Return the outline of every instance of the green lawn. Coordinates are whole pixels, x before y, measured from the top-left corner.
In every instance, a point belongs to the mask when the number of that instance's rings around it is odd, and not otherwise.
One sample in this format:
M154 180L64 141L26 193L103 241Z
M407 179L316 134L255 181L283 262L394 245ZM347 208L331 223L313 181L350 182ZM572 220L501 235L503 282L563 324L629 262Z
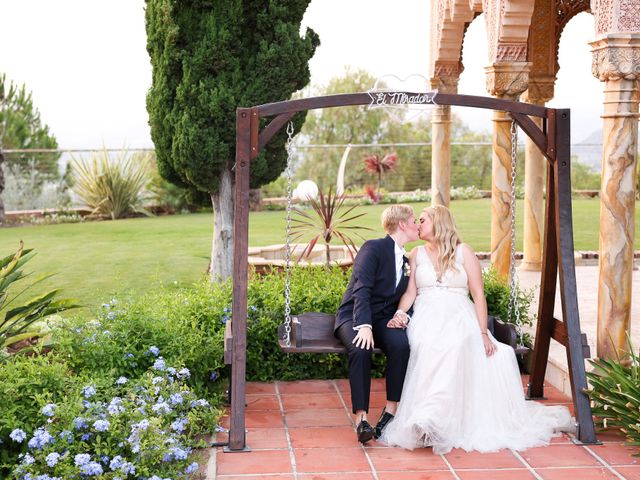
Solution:
M110 298L113 293L138 292L161 283L182 283L195 281L203 275L207 267L212 235L212 214L181 215L74 224L39 226L0 229L0 256L14 252L21 238L28 248L35 248L39 254L26 266L37 273L56 272L56 276L49 280L47 285L61 287L65 296L71 296L80 300L86 305L97 305ZM488 251L490 238L490 200L452 201L452 208L464 241L470 244L478 251ZM575 247L579 250L598 250L597 230L599 211L599 200L580 199L574 201ZM252 213L250 219L249 245L255 246L282 243L284 239L285 211ZM381 235L380 215L385 205L360 208L365 214L359 224L373 228L373 232L363 232L366 239ZM640 238L640 215L636 211L636 239ZM519 201L518 219L521 230L523 202ZM426 205L413 204L417 214Z

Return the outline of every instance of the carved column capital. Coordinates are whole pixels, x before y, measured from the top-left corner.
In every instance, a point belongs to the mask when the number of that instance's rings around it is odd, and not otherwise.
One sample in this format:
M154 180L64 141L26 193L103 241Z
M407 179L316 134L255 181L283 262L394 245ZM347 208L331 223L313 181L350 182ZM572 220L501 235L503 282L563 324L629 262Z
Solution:
M434 68L434 75L430 80L431 88L437 90L442 93L452 94L456 94L457 92L459 77L464 69L462 62L436 61Z
M512 62L495 64L485 68L486 76L486 87L488 92L495 97L515 100L527 89L529 78L530 62Z
M538 105L544 105L554 97L555 77L550 76L540 77L539 76L533 77L529 76L528 89L521 95L520 101Z
M589 44L592 46L592 74L601 81L618 80L622 79L631 81L640 79L640 34L622 34L608 35Z

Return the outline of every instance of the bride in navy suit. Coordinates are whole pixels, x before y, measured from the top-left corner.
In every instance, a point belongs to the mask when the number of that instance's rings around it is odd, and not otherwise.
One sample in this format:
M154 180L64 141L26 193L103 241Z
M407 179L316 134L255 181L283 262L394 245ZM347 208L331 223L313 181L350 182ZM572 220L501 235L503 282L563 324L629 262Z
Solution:
M410 275L409 262L405 255L404 244L418 240L418 227L413 209L406 205L392 205L382 212L382 225L387 234L384 238L370 240L364 243L355 258L351 279L336 315L335 334L347 348L352 409L356 419L358 440L363 444L377 436L394 416L401 395L409 357L409 344L405 330L386 326L389 319L402 312L397 311L398 303L408 286ZM380 347L387 357L386 384L387 403L375 429L368 423L367 414L369 409L371 356L374 345Z

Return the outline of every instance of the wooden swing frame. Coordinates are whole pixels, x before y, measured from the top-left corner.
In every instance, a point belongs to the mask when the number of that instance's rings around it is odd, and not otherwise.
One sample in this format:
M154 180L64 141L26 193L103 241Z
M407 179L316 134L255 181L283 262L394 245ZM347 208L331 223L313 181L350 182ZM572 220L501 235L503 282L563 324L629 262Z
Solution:
M488 97L433 93L433 104L489 109L507 112L536 145L547 159L544 241L537 328L531 363L532 369L526 397L533 399L543 398L543 385L552 337L566 348L573 402L577 426L576 437L578 441L587 444L597 443L589 399L585 392L587 385L584 358L589 356L589 348L580 329L575 270L570 170L570 110L548 108L536 105ZM248 271L248 235L250 166L261 150L277 132L299 112L334 107L367 105L372 103L372 94L365 92L314 97L272 103L246 108L238 108L236 114L236 143L233 290L232 319L226 323L225 338L225 363L231 365L230 393L231 401L229 437L225 452L248 451L245 430L246 338ZM559 277L563 321L553 317L557 277ZM425 94L411 92L380 92L386 99L405 95L414 99ZM260 119L274 117L261 131ZM541 118L542 128L537 126L530 116Z

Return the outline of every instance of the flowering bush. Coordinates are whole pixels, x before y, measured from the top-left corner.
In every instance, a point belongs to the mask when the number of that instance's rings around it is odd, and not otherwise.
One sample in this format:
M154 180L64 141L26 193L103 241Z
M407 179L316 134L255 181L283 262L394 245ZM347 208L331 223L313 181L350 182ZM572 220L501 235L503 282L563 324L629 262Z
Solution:
M168 477L183 478L198 470L198 464L191 460L192 449L200 445L195 439L198 435L211 432L219 414L206 400L198 398L184 383L191 375L189 369L168 367L163 357L157 357L154 364L142 378L135 380L120 376L112 386L102 389L90 383L79 388L59 403L45 403L40 410L42 424L30 434L18 427L10 433L11 441L24 446L18 464L13 468L12 477L26 480L81 479L96 477L103 479L121 479L134 478L157 479Z
M216 299L231 289L225 286L219 294L214 293L220 288L203 282L192 287L177 290L167 287L127 301L112 300L102 305L94 320L88 322L82 318L71 318L52 326L52 338L56 345L55 350L65 357L75 372L101 377L107 376L114 379L120 377L137 378L153 365L160 350L168 363L184 365L193 373L186 381L198 394L209 398L220 389L210 381L210 375L223 368L223 329L220 322L223 308L231 303L225 298Z

